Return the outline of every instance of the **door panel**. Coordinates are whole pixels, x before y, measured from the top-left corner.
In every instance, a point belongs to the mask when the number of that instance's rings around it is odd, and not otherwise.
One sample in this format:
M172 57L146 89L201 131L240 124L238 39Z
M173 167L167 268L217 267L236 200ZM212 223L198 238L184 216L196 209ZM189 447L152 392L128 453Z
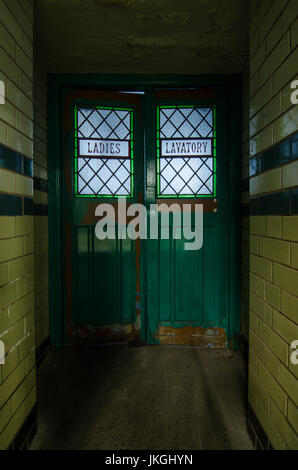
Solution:
M63 146L63 184L62 205L63 211L64 268L66 325L68 339L72 342L91 340L101 341L124 339L131 339L139 337L140 314L139 301L141 278L139 258L141 254L138 241L125 240L119 239L117 222L115 227L116 239L99 240L95 234L95 227L100 218L95 216L95 210L98 204L109 203L114 207L117 221L117 202L127 188L127 206L137 201L142 202L144 148L143 150L142 97L114 92L90 90L68 90L64 97L65 106L64 115L65 128ZM130 184L125 186L128 172L124 167L131 168L128 160L110 155L118 150L124 148L124 158L131 157L133 171ZM127 110L132 117L122 117ZM99 148L102 141L108 150ZM105 152L106 158L98 153ZM123 141L127 136L131 139ZM131 187L133 194L129 195Z
M182 109L184 115L190 115L190 109L200 110L209 107L214 109L215 122L214 155L216 159L213 164L217 171L214 188L216 184L216 197L208 197L204 194L184 197L183 192L174 197L167 197L158 196L158 152L162 152L157 143L160 134L164 140L164 149L170 149L172 142L177 146L176 139L184 137L182 128L196 137L202 137L199 132L205 132L204 126L189 129L193 122L184 122L181 116L173 123L166 122L167 116L163 120L168 126L162 134L162 125L157 117L151 129L151 142L146 143L150 151L150 160L147 164L148 171L147 182L147 205L157 202L169 205L177 202L191 204L193 217L196 204L204 204L204 226L203 247L199 250L187 252L184 248L185 240L147 241L147 293L148 337L151 342L167 344L191 344L203 347L226 347L228 335L228 218L229 169L227 139L227 108L224 95L219 89L209 89L196 91L159 91L152 94L152 115L159 107L166 110L168 116L174 115L175 107ZM189 159L190 165L193 169L198 162ZM186 182L187 175L191 169L182 176Z

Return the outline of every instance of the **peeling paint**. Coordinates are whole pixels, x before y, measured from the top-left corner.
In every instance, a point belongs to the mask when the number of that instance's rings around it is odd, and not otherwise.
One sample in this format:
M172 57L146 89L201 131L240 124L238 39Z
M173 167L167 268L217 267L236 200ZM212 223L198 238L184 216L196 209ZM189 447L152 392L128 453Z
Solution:
M160 326L155 338L159 340L160 344L179 345L191 345L206 348L227 348L226 339L226 334L224 328L219 328L217 327L211 328L193 327L189 326L178 328L174 328L170 326Z

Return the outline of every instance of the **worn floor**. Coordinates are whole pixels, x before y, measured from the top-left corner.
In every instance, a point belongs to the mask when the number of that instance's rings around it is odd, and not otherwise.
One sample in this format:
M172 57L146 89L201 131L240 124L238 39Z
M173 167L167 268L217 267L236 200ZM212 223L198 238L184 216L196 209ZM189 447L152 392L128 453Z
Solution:
M31 449L147 449L151 450L198 449L214 450L221 449L253 449L246 428L246 378L244 361L240 353L161 346L131 347L126 344L69 349L49 354L38 373L39 429Z

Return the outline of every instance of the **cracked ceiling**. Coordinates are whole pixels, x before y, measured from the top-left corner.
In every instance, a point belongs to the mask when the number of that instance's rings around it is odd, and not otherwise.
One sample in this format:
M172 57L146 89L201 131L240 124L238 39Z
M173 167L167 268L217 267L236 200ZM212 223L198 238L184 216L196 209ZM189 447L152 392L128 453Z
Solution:
M242 73L248 60L248 25L247 0L84 0L36 0L36 18L38 41L41 52L45 55L50 73L156 73L182 74L223 73Z

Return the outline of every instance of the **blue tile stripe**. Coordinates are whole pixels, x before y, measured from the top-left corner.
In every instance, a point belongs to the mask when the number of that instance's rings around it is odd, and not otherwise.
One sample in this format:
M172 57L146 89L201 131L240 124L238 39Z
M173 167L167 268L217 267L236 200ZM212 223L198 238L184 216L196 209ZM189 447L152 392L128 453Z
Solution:
M295 133L284 140L274 146L250 159L250 177L256 176L264 172L275 168L290 162L294 160L298 159L298 132Z
M2 144L0 144L0 167L6 169L7 169L26 176L33 177L33 160L17 152Z

